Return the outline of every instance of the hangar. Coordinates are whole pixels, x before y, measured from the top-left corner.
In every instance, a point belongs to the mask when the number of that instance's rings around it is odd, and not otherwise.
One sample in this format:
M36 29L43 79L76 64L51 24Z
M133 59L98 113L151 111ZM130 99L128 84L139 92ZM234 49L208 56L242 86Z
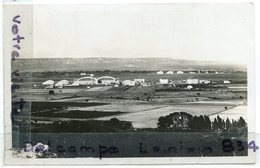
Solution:
M57 87L63 87L64 85L68 85L69 83L69 81L67 80L62 80L58 82L54 85Z
M177 71L177 74L184 74L184 72L182 71Z
M44 82L43 81L42 85L53 85L54 83L54 81L52 80L48 80Z
M157 72L157 74L162 75L160 74L164 74L164 72L160 70L160 71Z
M92 85L97 84L97 79L93 77L83 77L81 78L80 78L73 82L75 83L71 84L75 86L82 85Z
M174 74L174 72L172 71L167 71L166 74Z
M97 84L108 85L117 83L116 82L116 78L109 76L103 76L96 79Z

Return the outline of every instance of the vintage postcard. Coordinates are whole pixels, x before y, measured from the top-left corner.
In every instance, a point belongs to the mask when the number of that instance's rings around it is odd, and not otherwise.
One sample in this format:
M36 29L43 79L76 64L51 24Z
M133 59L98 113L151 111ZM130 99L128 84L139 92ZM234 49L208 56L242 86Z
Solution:
M4 56L5 122L5 165L15 165L68 164L72 165L89 164L175 164L214 163L254 163L256 146L254 142L255 132L254 85L254 3L174 3L98 4L74 3L64 4L60 3L52 4L10 0L3 3Z

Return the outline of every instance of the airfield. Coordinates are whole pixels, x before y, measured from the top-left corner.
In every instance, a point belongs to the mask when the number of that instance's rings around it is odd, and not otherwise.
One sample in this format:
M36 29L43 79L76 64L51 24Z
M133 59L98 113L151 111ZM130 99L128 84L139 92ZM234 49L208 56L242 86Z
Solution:
M195 115L206 115L213 119L218 115L231 119L236 119L241 116L246 119L247 113L247 76L246 72L227 72L218 74L214 73L208 74L204 73L168 74L159 75L154 72L124 72L114 71L94 72L86 73L86 76L93 74L96 76L112 76L120 81L139 79L144 79L149 84L143 85L139 84L132 86L128 86L120 84L100 84L56 87L47 88L41 84L45 81L51 79L55 81L59 81L65 79L72 83L78 78L82 77L79 73L71 72L25 73L21 73L19 77L23 79L15 82L19 87L13 95L13 101L18 101L22 98L26 102L30 102L30 117L32 122L38 122L49 123L55 121L76 120L80 121L95 120L108 120L115 118L125 121L130 121L134 128L155 128L159 117L167 115L174 112L186 112ZM188 79L193 79L210 80L211 84L190 84L182 83ZM28 116L22 111L16 116L16 120L26 120ZM160 79L167 79L172 82L163 83L159 83ZM222 83L226 80L231 81L230 83ZM192 88L187 88L189 84ZM49 93L51 89L53 93Z

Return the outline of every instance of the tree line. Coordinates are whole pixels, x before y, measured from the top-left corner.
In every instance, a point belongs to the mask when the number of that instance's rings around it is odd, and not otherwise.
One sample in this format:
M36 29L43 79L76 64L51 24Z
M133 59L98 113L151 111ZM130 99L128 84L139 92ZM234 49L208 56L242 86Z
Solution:
M209 117L205 115L196 116L183 112L175 112L165 116L158 118L157 128L151 129L134 129L132 123L128 121L121 121L116 118L113 118L107 121L98 120L78 121L74 120L68 121L56 121L52 123L47 124L34 122L32 124L32 132L37 133L41 132L42 133L47 132L51 133L58 132L109 132L134 131L149 131L147 130L156 131L185 131L190 132L197 131L195 132L220 131L234 131L240 128L246 128L247 124L243 117L238 118L238 120L233 120L235 119L230 120L229 118L223 119L219 116L218 116L211 121Z
M240 128L244 128L247 127L247 124L243 117L241 117L237 120L232 119L231 121L229 118L223 119L218 115L212 122L209 117L205 115L195 116L193 116L187 113L183 112L175 112L165 116L161 117L158 119L157 128L161 130L182 131L227 131L236 129Z
M63 133L68 132L72 133L91 132L117 132L124 131L128 130L128 131L133 129L131 122L125 121L121 121L116 118L113 118L107 121L98 120L80 121L75 120L67 121L54 121L54 122L50 124L38 123L32 123L32 128L31 132L34 133Z

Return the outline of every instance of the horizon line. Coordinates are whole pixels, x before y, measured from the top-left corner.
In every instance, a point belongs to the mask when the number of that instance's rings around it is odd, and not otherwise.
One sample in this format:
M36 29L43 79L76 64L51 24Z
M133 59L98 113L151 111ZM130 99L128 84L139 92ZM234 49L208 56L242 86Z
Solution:
M204 60L188 59L173 58L169 57L38 57L30 58L20 57L15 60L24 59L101 59L99 58L106 59L169 59L176 60L193 61L197 61L208 62L212 63L216 62L216 64L227 64L240 65L247 66L247 64L243 63L235 63L228 61L227 62L216 60Z

